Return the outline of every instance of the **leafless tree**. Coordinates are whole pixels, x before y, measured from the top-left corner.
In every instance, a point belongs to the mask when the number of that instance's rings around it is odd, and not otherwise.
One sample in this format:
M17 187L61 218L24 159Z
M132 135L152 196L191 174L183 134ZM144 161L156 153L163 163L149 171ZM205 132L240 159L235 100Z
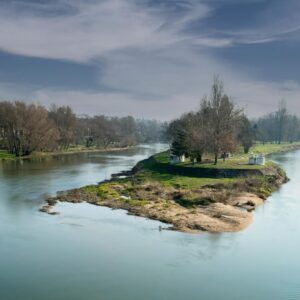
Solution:
M209 118L207 130L208 130L208 135L210 138L209 142L211 150L214 155L214 164L217 164L219 155L222 152L232 151L236 146L236 142L237 130L242 112L242 110L237 108L233 101L224 93L223 84L216 76L213 83L211 97L207 102L207 106Z

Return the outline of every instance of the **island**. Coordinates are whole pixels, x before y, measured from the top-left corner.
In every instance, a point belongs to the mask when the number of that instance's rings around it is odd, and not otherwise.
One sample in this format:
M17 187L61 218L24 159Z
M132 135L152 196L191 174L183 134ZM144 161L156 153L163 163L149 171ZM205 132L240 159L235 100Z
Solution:
M84 201L94 205L109 207L115 209L124 209L130 214L160 221L167 224L168 229L186 232L232 232L239 231L247 227L252 221L252 211L261 204L288 179L284 171L276 164L268 160L264 166L258 165L248 165L249 156L242 153L236 153L226 160L221 162L217 165L213 165L208 159L200 164L187 161L174 164L170 163L170 151L164 151L138 163L131 171L113 175L111 180L67 191L60 192L54 197L47 198L47 203L40 210L52 214L57 214L52 210L58 201L64 202L79 203ZM279 152L299 149L300 143L290 144L286 143L281 145L275 144L257 145L253 150L258 153L264 152L268 155Z
M247 227L252 221L252 211L261 204L288 179L284 171L277 165L267 159L270 154L282 151L289 151L300 147L299 139L298 118L289 114L284 101L280 102L278 110L259 119L251 121L246 115L224 91L223 82L215 76L209 98L204 96L198 109L185 113L167 124L165 135L170 145L169 150L155 155L138 163L131 171L113 175L112 179L98 184L58 193L56 197L47 198L47 205L42 206L41 211L56 215L52 208L59 201L78 203L83 201L100 206L105 206L117 209L124 209L131 214L157 220L168 224L167 228L185 232L232 232L241 230Z

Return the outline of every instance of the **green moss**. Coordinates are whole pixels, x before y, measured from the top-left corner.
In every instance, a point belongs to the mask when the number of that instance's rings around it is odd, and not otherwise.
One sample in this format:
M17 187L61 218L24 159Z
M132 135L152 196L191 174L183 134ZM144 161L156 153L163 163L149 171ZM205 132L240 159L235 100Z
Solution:
M96 195L103 200L105 200L116 199L120 197L119 193L115 190L113 188L113 184L111 183L103 183L98 186L94 185L83 187L82 189L86 191L87 192L92 193Z
M107 200L111 199L115 199L120 197L119 193L112 188L112 184L110 183L105 183L100 185L99 184L97 192L97 196L103 199L107 199Z
M87 186L80 188L83 190L87 192L94 193L96 194L98 189L98 186L94 185L89 185L91 186Z

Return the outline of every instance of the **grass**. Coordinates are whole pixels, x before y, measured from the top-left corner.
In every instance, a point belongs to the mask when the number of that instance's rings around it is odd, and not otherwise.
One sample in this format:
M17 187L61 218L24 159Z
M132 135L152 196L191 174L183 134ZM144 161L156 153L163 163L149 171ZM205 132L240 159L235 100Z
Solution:
M204 163L193 163L188 160L184 162L176 164L176 166L183 167L195 168L212 169L229 169L250 170L257 169L257 170L265 168L265 166L253 165L248 165L248 159L251 154L259 154L261 153L266 155L300 149L300 142L295 143L269 144L257 144L251 149L249 154L245 154L241 148L235 153L234 153L232 157L225 160L219 159L217 166L213 164L213 157L210 155L205 155L203 159ZM166 166L169 165L169 151L165 151L154 156L154 158L158 164ZM273 166L273 162L267 161L266 166Z
M198 188L203 186L215 184L224 184L226 185L237 181L237 178L202 178L186 176L168 174L147 170L142 170L135 175L137 179L143 182L148 181L159 182L163 185L167 187L171 187L172 186L177 188L192 189Z
M16 158L15 155L11 154L6 151L0 150L0 160L14 160Z
M175 174L171 172L166 169L169 164L168 159L168 151L157 154L153 157L146 160L142 162L142 166L140 170L134 175L136 179L142 182L148 181L159 182L166 187L171 186L178 188L182 188L193 189L201 187L206 185L217 184L227 184L235 182L238 179L234 178L218 178L200 177L181 175Z
M140 163L139 171L135 174L135 178L142 182L149 181L158 182L165 186L171 186L179 188L193 189L209 185L216 185L221 184L227 186L236 183L242 183L245 179L245 178L233 175L235 171L241 172L245 171L247 176L252 178L258 177L262 177L253 172L269 167L277 167L273 162L267 161L266 166L247 165L250 154L244 154L243 150L240 148L238 152L233 154L232 158L226 159L225 163L221 158L216 166L211 162L207 162L200 164L194 164L188 161L183 163L179 163L175 165L170 165L169 160L169 151L159 153L148 159L147 159ZM249 151L254 154L262 153L266 155L281 152L288 151L300 148L300 143L284 143L280 145L276 144L258 144ZM227 178L227 176L217 176L219 170L229 170L233 172L232 178ZM266 190L261 190L261 194L269 194L270 191ZM207 161L212 160L212 157L208 156L203 158ZM248 175L247 171L249 171L249 176Z

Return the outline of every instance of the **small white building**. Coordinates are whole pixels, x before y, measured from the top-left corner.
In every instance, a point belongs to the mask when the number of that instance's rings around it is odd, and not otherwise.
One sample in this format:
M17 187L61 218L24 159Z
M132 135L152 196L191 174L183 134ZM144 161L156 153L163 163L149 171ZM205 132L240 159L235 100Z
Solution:
M264 166L266 162L265 156L262 154L258 154L260 155L251 155L249 158L249 165L260 165Z
M179 156L174 154L171 154L170 157L170 162L171 164L175 164L181 162L185 162L186 157L185 156L184 154Z

